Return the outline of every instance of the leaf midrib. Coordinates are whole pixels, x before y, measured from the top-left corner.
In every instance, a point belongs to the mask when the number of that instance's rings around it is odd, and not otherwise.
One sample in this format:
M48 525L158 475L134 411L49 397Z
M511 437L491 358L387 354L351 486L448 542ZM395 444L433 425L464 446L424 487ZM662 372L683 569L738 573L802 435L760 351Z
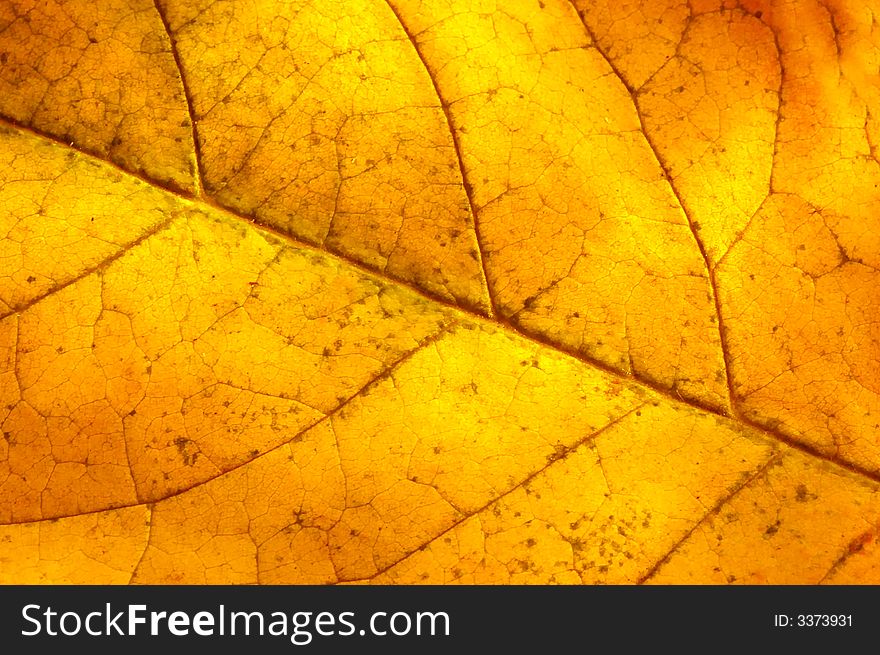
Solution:
M85 149L42 131L2 115L0 121L19 131L30 134L80 153L122 174L176 197L188 208L214 211L293 246L334 258L367 276L391 284L404 287L421 297L442 306L475 323L486 324L518 336L538 345L563 354L614 377L639 385L673 402L734 421L767 437L815 458L829 463L876 483L880 483L880 472L832 456L776 428L742 416L733 417L723 410L691 398L683 397L649 379L622 371L564 345L552 342L545 337L498 317L492 319L474 310L461 306L397 277L371 268L345 254L322 248L253 217L225 207L212 198L196 196L141 174L128 170ZM134 247L146 241L162 229L162 224L128 244L85 272L0 316L0 320L16 315L75 282L104 268L117 260Z

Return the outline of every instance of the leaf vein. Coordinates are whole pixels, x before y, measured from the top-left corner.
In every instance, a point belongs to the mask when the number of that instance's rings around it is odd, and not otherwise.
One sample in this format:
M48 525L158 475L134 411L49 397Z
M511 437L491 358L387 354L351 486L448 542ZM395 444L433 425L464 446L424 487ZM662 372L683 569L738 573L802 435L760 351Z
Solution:
M202 181L203 177L201 154L197 131L197 126L192 99L183 66L173 34L165 14L161 8L159 0L154 0L154 6L169 40L170 50L175 63L180 80L183 94L187 106L193 150L193 156L194 160L192 173L194 181L196 197L200 197L204 194Z
M570 356L579 361L616 378L635 382L663 397L708 413L729 418L725 412L697 400L680 396L676 391L638 374L629 374L563 344L555 343L540 334L502 320L497 316L491 319L472 309L464 307L416 286L411 282L377 271L342 253L326 250L249 216L225 207L206 197L198 198L140 174L135 173L43 132L4 117L0 120L19 130L59 144L88 156L94 157L115 170L151 185L198 207L208 207L238 221L245 222L255 229L299 248L332 257L370 277L407 288L412 292L438 305L442 306L475 323L485 322L547 348ZM826 461L872 481L880 483L880 472L828 455L814 446L804 443L773 425L749 418L739 413L734 417L739 423L815 458ZM123 253L119 253L114 257L119 258Z
M646 128L643 116L638 103L638 93L627 81L610 57L602 47L581 13L577 9L572 0L567 0L581 22L594 47L626 89L631 98L640 126L640 131L662 171L664 178L667 182L682 211L705 266L712 297L719 335L721 353L723 358L728 397L732 414L738 417L737 399L732 378L731 361L723 315L718 289L718 283L714 268L682 195L678 189L667 165Z
M398 11L390 0L384 0L399 24L423 66L434 90L443 113L451 138L463 187L468 203L469 212L473 225L476 249L478 255L483 282L489 302L489 318L496 318L501 316L495 303L495 298L486 265L487 256L483 246L484 240L481 234L481 229L476 208L473 199L473 190L469 182L464 162L456 124L449 107L442 94L432 71L422 53L417 40Z

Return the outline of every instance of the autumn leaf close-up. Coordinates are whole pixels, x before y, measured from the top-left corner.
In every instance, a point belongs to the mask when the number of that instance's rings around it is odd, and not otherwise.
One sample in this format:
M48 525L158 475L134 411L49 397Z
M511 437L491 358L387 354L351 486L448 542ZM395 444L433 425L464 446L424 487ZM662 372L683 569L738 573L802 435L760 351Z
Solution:
M878 584L880 575L880 3L864 0L0 0L0 583L107 584Z

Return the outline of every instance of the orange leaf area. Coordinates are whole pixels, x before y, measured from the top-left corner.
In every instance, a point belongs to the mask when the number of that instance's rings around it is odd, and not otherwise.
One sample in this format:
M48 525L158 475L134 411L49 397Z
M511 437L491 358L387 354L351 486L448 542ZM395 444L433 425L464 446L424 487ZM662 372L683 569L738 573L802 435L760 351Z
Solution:
M880 35L870 3L860 0L513 0L234 1L230 0L9 0L0 11L0 583L457 583L807 583L879 583L880 441Z

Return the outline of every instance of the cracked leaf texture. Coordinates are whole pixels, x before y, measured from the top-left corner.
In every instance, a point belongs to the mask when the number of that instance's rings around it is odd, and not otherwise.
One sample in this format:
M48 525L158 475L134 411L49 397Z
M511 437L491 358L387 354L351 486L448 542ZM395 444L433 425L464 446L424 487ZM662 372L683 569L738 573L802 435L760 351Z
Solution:
M658 583L880 583L880 89L880 6L872 0L106 0L0 0L0 583Z

